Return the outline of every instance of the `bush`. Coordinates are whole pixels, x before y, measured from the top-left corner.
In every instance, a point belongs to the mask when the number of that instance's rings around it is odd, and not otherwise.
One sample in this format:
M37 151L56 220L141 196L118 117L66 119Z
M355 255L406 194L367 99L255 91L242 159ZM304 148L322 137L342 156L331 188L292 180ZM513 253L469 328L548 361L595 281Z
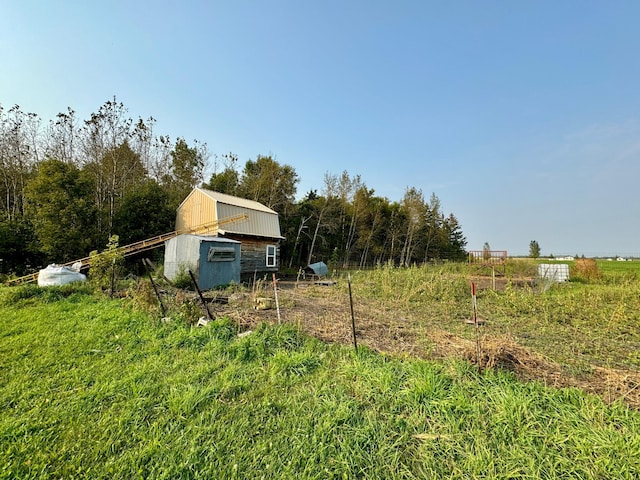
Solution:
M100 253L93 251L90 254L90 261L89 278L91 283L102 290L107 290L111 291L113 283L122 275L124 258L124 250L118 247L118 243L119 239L117 235L113 235L109 239L106 250Z
M572 279L574 278L579 281L580 279L588 281L592 281L597 280L601 278L601 274L598 267L597 263L595 259L589 259L585 258L583 259L577 259L573 267L571 274Z
M178 272L173 280L173 286L180 289L187 290L195 290L193 284L191 277L188 270L188 267L184 265L180 265Z

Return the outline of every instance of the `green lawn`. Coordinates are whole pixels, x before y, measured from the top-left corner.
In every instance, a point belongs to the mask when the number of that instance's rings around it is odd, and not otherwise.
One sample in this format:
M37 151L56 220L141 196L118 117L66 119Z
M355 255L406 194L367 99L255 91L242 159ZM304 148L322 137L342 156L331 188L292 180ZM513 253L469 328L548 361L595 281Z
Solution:
M363 349L356 356L351 348L325 344L302 335L289 325L264 327L243 338L237 338L234 326L222 319L204 328L191 328L179 322L163 324L131 309L125 300L100 300L83 290L69 295L31 289L21 296L18 289L3 289L0 317L0 479L85 478L217 478L365 478L369 479L418 478L640 478L640 414L619 403L608 406L600 399L575 389L550 389L536 383L518 383L510 374L488 371L481 375L467 363L455 361L436 363L410 359L394 359Z

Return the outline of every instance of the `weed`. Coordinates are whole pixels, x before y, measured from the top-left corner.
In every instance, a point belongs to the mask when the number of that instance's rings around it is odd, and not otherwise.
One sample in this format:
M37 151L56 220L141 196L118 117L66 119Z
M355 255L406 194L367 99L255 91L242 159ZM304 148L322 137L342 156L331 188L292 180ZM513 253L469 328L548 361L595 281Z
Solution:
M588 259L584 258L582 259L577 259L572 269L571 276L572 280L580 279L587 282L590 282L601 279L601 274L599 270L598 265L595 259Z
M180 265L178 271L173 280L173 287L184 290L195 290L191 277L189 273L188 266L184 265Z

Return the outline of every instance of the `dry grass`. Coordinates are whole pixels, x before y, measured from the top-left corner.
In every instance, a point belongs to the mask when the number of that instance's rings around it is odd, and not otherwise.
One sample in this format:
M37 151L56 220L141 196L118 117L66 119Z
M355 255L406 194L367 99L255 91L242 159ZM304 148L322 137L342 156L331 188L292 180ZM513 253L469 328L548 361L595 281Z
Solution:
M573 267L572 277L578 277L588 281L596 280L601 278L601 274L598 267L596 260L588 258L581 259L577 259Z
M355 300L354 309L358 345L364 345L379 352L395 356L413 356L432 360L453 359L465 359L476 365L476 346L470 335L471 330L464 319L460 317L458 331L451 331L450 325L435 318L425 318L410 309L391 307L386 303L369 299L365 302ZM636 408L640 408L640 374L626 370L598 367L593 367L590 372L575 374L544 356L521 345L509 335L491 334L482 329L480 368L511 370L522 381L540 381L553 387L577 387L600 396L610 403L619 399ZM349 299L339 287L302 284L297 288L282 283L278 293L282 321L295 325L301 330L328 343L352 344ZM262 322L277 323L276 309L254 310L251 295L244 295L226 305L215 305L215 316L227 316L235 322L241 331L251 329ZM267 296L274 294L266 289L260 295Z

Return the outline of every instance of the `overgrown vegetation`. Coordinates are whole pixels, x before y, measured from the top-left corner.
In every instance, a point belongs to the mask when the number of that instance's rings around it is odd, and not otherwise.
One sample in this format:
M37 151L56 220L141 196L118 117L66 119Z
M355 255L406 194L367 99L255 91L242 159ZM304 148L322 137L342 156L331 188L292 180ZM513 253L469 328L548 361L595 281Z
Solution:
M550 389L538 383L518 383L510 373L486 370L481 376L470 364L459 361L430 362L384 356L362 347L357 357L351 349L310 339L292 325L262 326L243 338L237 338L235 324L221 318L205 328L191 328L182 321L162 323L122 301L90 295L86 286L43 289L29 286L0 289L0 478L437 478L638 478L640 474L640 415L620 402L609 405L576 389ZM416 268L403 272L383 268L370 274L381 287L371 295L393 295L405 305L422 307L435 302L452 311L464 299L466 286L451 273ZM513 291L484 294L483 303L503 295L504 308L515 309ZM361 299L366 289L363 277L357 277L358 295Z
M627 262L626 268L610 266L611 262L589 263L591 271L610 268L608 273L578 277L564 284L555 284L546 289L526 279L526 275L535 272L536 263L531 260L511 260L507 266L507 275L499 278L499 288L493 291L490 278L474 278L479 283L478 298L479 313L487 323L482 330L484 335L511 338L572 370L588 372L593 366L639 370L640 366L640 286L636 279L640 268L640 262ZM422 319L419 326L427 333L430 324L470 339L473 333L463 321L471 317L471 295L469 275L455 272L459 267L416 267L409 269L398 269L385 266L370 272L353 272L355 295L378 308L394 305L394 315L401 315L407 312Z
M112 295L116 287L117 280L121 277L123 272L124 254L123 250L118 246L119 238L116 234L110 237L106 249L101 252L93 251L90 254L90 262L89 277L93 285L104 291L108 290Z
M283 240L280 250L281 265L296 269L320 260L341 267L352 265L369 266L390 261L405 266L440 259L458 260L465 257L466 240L456 216L445 213L435 193L427 201L422 191L414 187L407 188L403 198L396 201L377 196L360 178L345 171L339 175L326 173L323 183L296 202L298 175L292 166L278 163L272 156L259 155L241 165L233 153L214 157L211 165L207 145L195 141L190 145L182 138L170 139L154 132L155 119L131 119L125 106L114 97L82 122L71 108L59 114L44 128L38 114L24 112L18 105L5 110L0 104L0 199L0 276L28 274L50 263L63 263L87 256L91 250L101 249L112 235L118 235L124 245L172 231L175 223L175 210L196 185L257 201L278 212ZM203 173L211 166L214 172L207 182Z

